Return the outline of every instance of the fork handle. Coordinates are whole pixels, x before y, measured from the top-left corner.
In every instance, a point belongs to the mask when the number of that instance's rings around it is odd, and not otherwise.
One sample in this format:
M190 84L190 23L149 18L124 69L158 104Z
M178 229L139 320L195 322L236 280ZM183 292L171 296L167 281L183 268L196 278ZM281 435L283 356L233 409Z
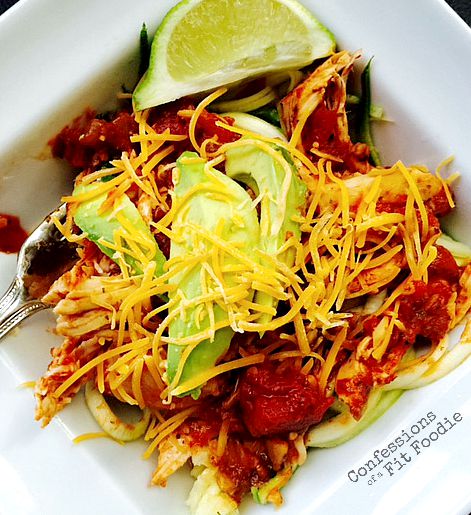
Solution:
M0 340L22 321L34 313L41 310L48 308L48 306L42 302L37 300L27 300L26 295L25 288L21 281L17 277L13 281L7 291L0 300Z

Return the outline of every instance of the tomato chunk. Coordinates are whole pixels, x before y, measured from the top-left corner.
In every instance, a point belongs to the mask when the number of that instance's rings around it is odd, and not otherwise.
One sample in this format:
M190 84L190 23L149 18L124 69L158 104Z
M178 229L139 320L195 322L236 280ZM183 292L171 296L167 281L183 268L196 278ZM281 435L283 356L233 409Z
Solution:
M449 250L442 246L437 245L437 256L433 262L430 265L428 269L429 278L436 279L444 279L453 284L453 283L457 284L459 281L461 273L455 259Z
M133 147L129 137L137 131L137 125L132 114L125 111L119 113L110 121L96 117L96 113L89 108L80 116L73 120L71 124L63 128L60 133L49 142L54 157L63 158L74 168L81 169L90 168L94 169L111 159L120 157L122 151L130 152Z
M399 311L399 317L406 327L406 336L408 341L413 343L418 335L428 339L433 343L436 343L442 339L448 330L451 318L448 308L448 303L453 293L452 287L447 281L440 279L431 281L427 284L419 281L413 281L413 292L409 295L404 295L401 300Z
M333 398L325 398L313 376L307 376L292 368L282 368L277 370L272 364L250 367L241 379L240 386L240 404L242 411L242 417L250 433L255 437L273 435L289 432L300 432L305 430L310 426L319 422L328 408L333 403Z

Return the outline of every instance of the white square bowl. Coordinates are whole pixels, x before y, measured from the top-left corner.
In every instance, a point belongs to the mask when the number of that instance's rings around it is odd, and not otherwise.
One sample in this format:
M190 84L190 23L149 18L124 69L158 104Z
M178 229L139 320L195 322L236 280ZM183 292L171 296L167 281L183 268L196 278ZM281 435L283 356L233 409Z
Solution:
M71 188L72 178L63 163L47 158L47 141L87 107L109 108L122 83L132 86L137 70L139 30L143 21L153 30L174 1L128 0L22 0L0 18L0 72L2 87L0 98L0 211L18 215L29 230L59 203L60 196ZM456 190L458 209L445 223L452 235L471 245L471 154L470 135L471 31L442 0L307 0L303 1L336 35L340 48L364 50L365 57L374 55L373 85L375 101L382 104L392 122L377 128L377 144L387 165L399 159L407 163L423 163L433 168L452 153L456 158L453 168L463 173ZM43 431L33 420L34 404L30 391L18 387L22 382L38 378L47 367L50 347L60 342L49 330L55 324L51 313L42 313L24 323L21 329L0 344L0 403L3 413L0 422L0 513L10 515L149 514L157 513L177 515L187 513L184 502L192 483L185 471L172 478L166 490L148 487L155 460L141 461L144 444L134 443L123 447L106 440L90 441L74 447L71 438L96 428L80 397ZM469 360L441 381L422 389L404 394L388 413L354 440L332 450L314 450L285 490L285 504L277 514L363 514L467 514L471 509L471 400L471 364ZM349 479L375 455L428 414L435 421L416 435L403 447L405 458L395 453L388 468L386 460L356 481ZM451 421L455 413L462 419L418 454L410 443L426 438L444 417ZM0 291L6 288L14 273L15 256L0 255ZM240 512L247 515L272 514L272 508L245 502Z

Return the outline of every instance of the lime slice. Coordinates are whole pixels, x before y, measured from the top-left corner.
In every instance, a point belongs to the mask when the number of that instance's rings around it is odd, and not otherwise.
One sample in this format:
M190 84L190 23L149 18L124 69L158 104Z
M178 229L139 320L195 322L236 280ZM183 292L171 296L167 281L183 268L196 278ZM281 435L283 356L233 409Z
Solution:
M295 0L184 0L169 11L158 30L153 41L149 68L133 93L134 107L139 110L166 103L190 94L205 91L249 77L277 70L302 67L317 59L331 54L335 48L335 37L310 12Z

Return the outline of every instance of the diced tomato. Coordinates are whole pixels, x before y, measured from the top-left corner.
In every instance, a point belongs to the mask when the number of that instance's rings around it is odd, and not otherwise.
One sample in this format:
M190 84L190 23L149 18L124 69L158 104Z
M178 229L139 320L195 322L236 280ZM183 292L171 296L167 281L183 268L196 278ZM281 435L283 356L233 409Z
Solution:
M437 217L441 217L451 212L451 208L447 197L443 188L436 195L425 202L425 205L427 209L429 226L434 229L439 228L439 223ZM398 195L392 202L390 201L385 202L382 198L378 200L376 208L377 212L390 212L405 213L405 208L407 199L407 195ZM420 224L421 220L420 212L417 210L416 214Z
M53 156L64 159L73 167L81 170L89 168L94 169L114 158L118 158L123 151L131 152L132 147L130 136L137 132L137 125L132 114L125 111L118 113L111 122L96 117L96 113L88 108L82 115L74 119L71 124L63 128L59 134L49 141Z
M357 420L361 418L369 397L370 392L374 384L374 379L372 373L367 367L363 365L361 372L351 377L341 379L337 379L335 389L337 394L340 399L347 404L353 417Z
M428 209L433 212L435 216L440 217L444 216L452 211L448 198L443 187L437 194L426 202Z
M178 112L182 110L194 110L194 105L186 99L182 99L156 108L152 110L148 122L157 133L162 133L167 130L172 134L187 135L188 131L190 118L185 116L179 116Z
M351 374L336 381L336 391L338 396L349 405L351 413L356 419L360 418L366 405L371 389L375 386L385 384L394 379L397 367L408 348L415 343L417 338L426 340L433 344L438 343L448 331L451 320L448 304L455 290L460 276L460 272L455 260L447 249L437 245L438 253L437 257L429 267L429 280L427 284L421 281L412 281L408 286L404 294L400 296L399 319L404 325L405 333L395 327L387 351L379 362L365 351L365 357L361 356L357 359ZM378 316L369 316L363 322L363 331L362 336L371 336L380 321Z
M333 398L326 398L312 376L308 378L297 370L292 368L284 368L278 371L274 365L267 364L251 367L240 379L240 404L242 411L242 418L253 437L281 434L280 433L304 431L310 426L319 422L328 408L333 403Z
M130 136L138 132L138 125L135 120L133 113L125 110L117 113L110 121L97 117L95 110L87 109L82 115L76 118L49 142L54 157L63 158L73 167L80 170L87 169L93 170L113 159L119 158L123 151L131 152L133 145L130 140ZM148 122L156 132L161 133L167 130L176 135L188 135L190 117L177 114L183 110L193 110L194 106L190 99L183 99L152 110ZM197 141L200 145L204 140L216 136L219 144L230 142L239 139L239 135L216 125L217 120L232 125L233 120L203 110L198 120L195 132ZM194 150L188 137L185 141L172 142L177 156L186 150ZM166 158L170 162L175 159L175 155ZM170 174L164 180L169 183Z
M183 99L154 110L152 120L155 120L152 126L159 133L169 130L173 134L189 135L189 129L190 117L179 115L179 111L192 110L196 107L187 99ZM235 141L241 137L238 134L217 126L216 122L220 121L230 125L234 124L231 118L225 118L207 111L204 109L198 118L195 130L196 140L199 145L205 140L217 136L218 143L222 144ZM182 142L174 143L177 155L181 154L184 150L193 151L193 147L189 139Z
M351 375L337 379L335 387L336 392L340 399L348 405L351 413L356 420L360 419L363 413L369 398L369 395L373 387L383 385L392 381L395 377L394 373L398 365L409 348L410 344L398 329L394 328L387 352L378 360L371 356L369 352L365 352L366 356L361 356L357 359L352 357L355 363ZM376 317L370 317L364 322L365 335L371 335L378 324L380 319Z
M220 411L210 407L199 413L198 418L190 419L187 424L185 424L184 429L188 434L190 438L192 447L193 446L207 447L210 441L218 436L221 426L222 421Z
M406 327L406 336L408 341L413 343L418 335L428 339L434 344L444 337L448 330L451 319L450 313L448 311L448 303L453 293L453 289L448 282L442 279L436 280L432 280L427 284L420 281L414 281L412 284L412 290L411 294L402 296L399 311L399 318Z
M376 211L379 213L385 212L390 213L404 213L407 200L407 195L397 195L394 199L394 201L386 201L382 198L379 199L376 205Z
M460 270L456 261L450 251L443 246L437 245L437 257L431 264L428 269L428 274L430 279L445 279L453 284L454 283L458 283L460 278Z
M97 245L89 240L85 239L81 242L81 246L83 250L83 260L90 262L99 262L104 255Z
M222 122L228 125L233 125L233 119L228 117L225 118L204 110L198 120L197 129L198 129L197 134L202 141L217 135L218 143L223 144L239 140L240 139L240 135L215 124L218 122Z
M342 164L332 163L335 170L341 170L345 168L351 172L364 171L368 169L368 161L370 153L367 145L363 144L353 144L350 140L346 141L342 139L339 129L338 113L337 110L331 110L324 103L317 107L304 126L302 139L304 147L308 150L316 143L319 150L323 152L342 159Z

